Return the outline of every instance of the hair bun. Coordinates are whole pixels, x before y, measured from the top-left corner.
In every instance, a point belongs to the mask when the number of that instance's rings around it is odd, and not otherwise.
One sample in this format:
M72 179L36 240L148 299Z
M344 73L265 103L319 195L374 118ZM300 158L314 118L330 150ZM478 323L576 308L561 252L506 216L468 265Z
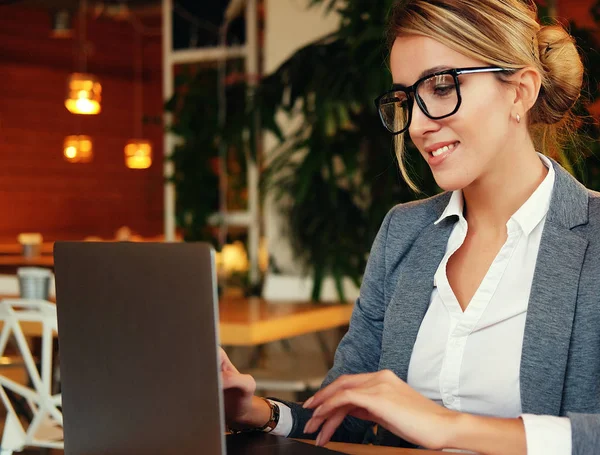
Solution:
M532 111L532 124L554 124L560 122L573 107L580 95L583 82L584 68L573 37L561 26L556 25L542 27L537 34L540 61L546 72L546 79L542 85L537 103Z

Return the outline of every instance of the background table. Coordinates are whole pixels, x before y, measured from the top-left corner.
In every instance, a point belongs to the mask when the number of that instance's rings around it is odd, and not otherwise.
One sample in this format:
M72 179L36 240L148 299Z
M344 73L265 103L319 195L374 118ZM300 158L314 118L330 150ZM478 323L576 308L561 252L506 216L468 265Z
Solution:
M54 260L52 255L41 255L32 257L28 257L17 254L0 254L0 273L7 274L15 274L18 268L23 267L43 267L52 269L54 266Z
M263 299L255 298L225 298L220 300L219 306L220 320L220 344L231 346L254 346L306 334L344 326L349 323L353 308L353 304L316 304L304 302L288 303L269 302ZM41 324L25 322L22 327L26 336L41 336ZM5 298L19 298L16 296L0 295L0 299Z
M0 255L21 255L23 252L23 245L15 242L0 242ZM40 245L40 253L44 255L53 255L53 250L54 242L45 242Z
M221 344L231 346L255 346L271 342L290 338L301 335L342 327L349 324L353 308L353 304L318 304L306 302L285 303L270 301L258 298L225 298L220 301L219 309L220 315L220 336Z

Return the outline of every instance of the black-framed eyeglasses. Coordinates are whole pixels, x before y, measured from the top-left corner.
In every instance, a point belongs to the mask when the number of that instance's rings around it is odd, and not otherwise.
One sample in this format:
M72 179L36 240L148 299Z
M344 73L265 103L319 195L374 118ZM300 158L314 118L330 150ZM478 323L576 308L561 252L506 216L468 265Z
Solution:
M458 76L467 74L511 71L505 68L497 67L471 67L445 70L428 75L418 80L414 85L407 87L395 83L390 90L375 99L375 103L382 121L387 130L395 135L405 132L409 128L412 117L413 103L415 99L422 112L431 119L438 120L454 115L459 109L462 101Z

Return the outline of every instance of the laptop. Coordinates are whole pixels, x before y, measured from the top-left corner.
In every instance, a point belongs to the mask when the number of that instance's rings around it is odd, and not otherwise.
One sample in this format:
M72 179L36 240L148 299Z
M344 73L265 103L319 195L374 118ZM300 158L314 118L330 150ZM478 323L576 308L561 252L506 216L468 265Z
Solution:
M213 248L207 243L127 243L56 242L54 251L65 448L65 455L124 455L145 454L170 455L201 452L218 455L288 454L292 455L331 454L337 452L266 434L242 434L225 436L223 403L218 362L218 302Z

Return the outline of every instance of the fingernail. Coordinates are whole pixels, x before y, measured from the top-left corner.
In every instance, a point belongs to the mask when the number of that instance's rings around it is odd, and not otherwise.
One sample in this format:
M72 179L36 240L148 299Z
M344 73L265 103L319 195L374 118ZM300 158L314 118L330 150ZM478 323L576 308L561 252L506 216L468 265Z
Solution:
M321 445L322 433L319 433L316 439L316 445L319 446Z
M310 397L303 405L304 408L308 408L313 401L314 401L314 397Z
M322 409L322 405L319 406L315 409L313 413L313 417L319 415Z
M308 434L309 424L310 426L311 421L309 420L306 424L303 431L304 434Z

